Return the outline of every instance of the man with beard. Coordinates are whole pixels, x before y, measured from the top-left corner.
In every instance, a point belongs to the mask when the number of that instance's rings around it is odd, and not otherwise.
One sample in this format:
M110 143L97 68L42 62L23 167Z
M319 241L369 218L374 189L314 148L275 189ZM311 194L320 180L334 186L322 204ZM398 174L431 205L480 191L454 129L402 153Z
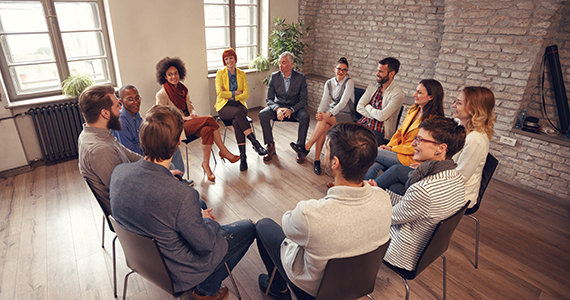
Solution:
M385 144L392 136L397 128L397 118L399 111L403 104L405 93L393 80L399 69L400 63L396 58L388 57L379 61L377 72L377 83L370 84L361 98L358 103L356 109L362 116L357 122L366 126L373 131L377 139L378 146Z
M78 138L78 147L79 157L78 161L80 173L90 184L92 188L99 198L109 201L109 191L111 176L114 168L121 163L138 161L142 156L128 149L118 142L115 137L111 134L110 130L122 130L119 116L121 107L117 98L114 93L114 88L109 85L93 85L84 90L79 97L79 105L86 122L82 131ZM110 203L106 203L108 211L110 211Z
M268 294L274 299L292 299L287 284L291 287L298 299L307 299L309 295L315 297L327 263L329 259L357 256L375 250L390 239L391 212L392 208L388 194L382 189L374 187L363 181L366 170L374 162L377 152L376 140L373 133L363 125L342 122L333 126L327 133L326 151L323 162L325 173L334 178L335 186L329 189L325 198L300 201L294 210L286 212L282 218L283 229L275 221L265 218L256 223L257 245L268 274L261 274L258 279L260 290L265 293L273 267L278 268Z

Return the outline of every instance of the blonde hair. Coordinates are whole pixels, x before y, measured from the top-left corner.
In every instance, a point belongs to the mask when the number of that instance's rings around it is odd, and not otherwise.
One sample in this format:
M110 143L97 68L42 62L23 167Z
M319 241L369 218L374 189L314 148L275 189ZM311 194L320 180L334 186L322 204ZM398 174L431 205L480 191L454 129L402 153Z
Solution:
M497 117L494 115L495 99L493 92L489 89L485 87L476 87L470 86L464 88L462 92L464 93L466 101L466 106L471 113L471 117L466 126L467 132L476 131L487 134L490 141L494 132L493 128Z

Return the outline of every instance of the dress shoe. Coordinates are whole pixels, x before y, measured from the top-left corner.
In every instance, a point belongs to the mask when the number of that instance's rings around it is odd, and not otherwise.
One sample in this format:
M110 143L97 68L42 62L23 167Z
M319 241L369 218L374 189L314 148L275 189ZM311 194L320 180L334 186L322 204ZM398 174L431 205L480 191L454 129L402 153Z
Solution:
M191 179L188 180L184 179L182 175L180 174L175 175L173 176L178 179L180 181L184 183L185 183L190 186L194 186L194 181Z
M224 286L222 286L214 296L202 296L197 294L195 290L192 295L193 299L200 300L225 300L229 297L228 288Z
M210 181L214 182L216 178L215 176L208 165L206 168L204 165L204 163L202 163L201 166L209 181Z
M268 160L269 162L276 153L275 148L275 144L274 142L266 145L266 150L267 154L264 156L263 160L267 162Z
M297 153L296 162L300 164L304 162L307 155L308 155L309 151L304 148L304 146L300 146L293 142L291 142L290 145L293 150Z
M270 288L268 295L268 298L275 300L291 300L291 293L288 288L285 292L274 291ZM258 281L259 287L262 293L265 294L267 287L269 283L269 276L266 274L260 274L258 278Z
M230 153L231 156L225 156L220 150L219 155L220 157L223 162L225 163L225 160L223 159L227 159L232 164L236 162L240 159L240 156L237 156Z
M321 169L320 161L314 161L314 169L313 169L315 174L317 175L321 175L322 170Z

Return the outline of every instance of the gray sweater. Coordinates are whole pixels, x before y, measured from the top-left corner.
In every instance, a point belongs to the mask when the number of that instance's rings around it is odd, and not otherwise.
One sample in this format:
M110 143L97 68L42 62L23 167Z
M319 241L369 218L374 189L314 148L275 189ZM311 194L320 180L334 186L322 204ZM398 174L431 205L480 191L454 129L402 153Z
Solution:
M371 252L390 239L390 227L392 208L388 194L383 190L365 183L363 187L336 186L329 189L324 199L300 201L294 210L286 212L282 219L283 229L286 237L281 246L281 260L288 278L297 286L312 295L316 295L328 259L349 257Z
M204 281L220 263L227 251L228 245L226 241L219 231L220 227L219 223L209 218L203 219L199 201L199 193L191 187L175 179L168 169L158 164L143 160L134 163L123 164L116 167L112 175L110 193L112 214L120 225L127 230L155 239L164 258L172 278L175 292L185 291Z

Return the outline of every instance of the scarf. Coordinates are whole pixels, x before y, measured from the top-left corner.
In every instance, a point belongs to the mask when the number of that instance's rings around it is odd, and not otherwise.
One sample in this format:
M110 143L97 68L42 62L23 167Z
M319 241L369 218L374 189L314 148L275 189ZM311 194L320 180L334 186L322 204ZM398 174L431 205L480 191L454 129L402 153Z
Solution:
M411 186L417 182L431 175L448 170L454 169L458 166L454 161L450 159L445 160L441 161L436 160L426 161L420 164L415 170L410 172L408 180L405 186L405 192Z
M173 85L168 82L166 82L163 86L169 98L174 104L177 108L183 111L187 110L187 106L186 103L188 91L187 87L180 82L178 83L178 87L173 86Z

